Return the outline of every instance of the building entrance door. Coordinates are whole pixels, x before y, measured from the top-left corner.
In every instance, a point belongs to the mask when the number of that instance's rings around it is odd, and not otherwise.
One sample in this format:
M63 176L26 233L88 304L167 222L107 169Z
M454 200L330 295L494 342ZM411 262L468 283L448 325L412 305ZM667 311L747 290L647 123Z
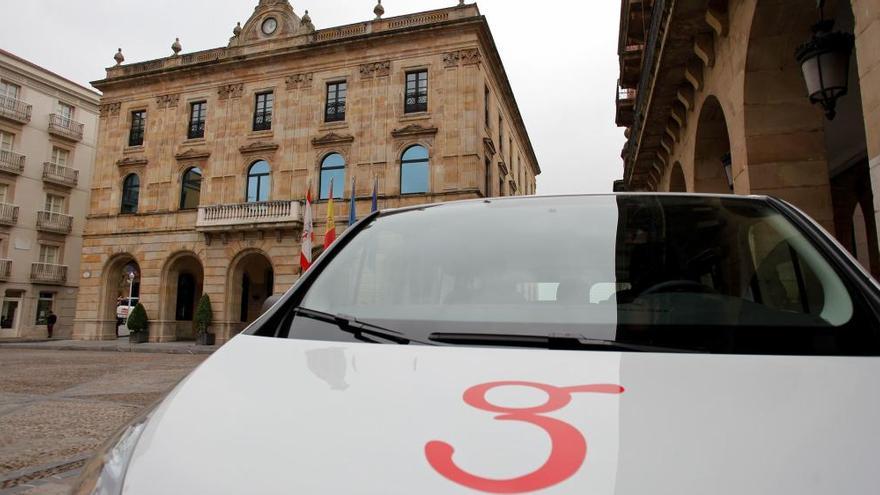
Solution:
M21 301L21 297L11 297L7 296L3 299L2 308L0 312L0 338L8 338L17 337L20 318Z

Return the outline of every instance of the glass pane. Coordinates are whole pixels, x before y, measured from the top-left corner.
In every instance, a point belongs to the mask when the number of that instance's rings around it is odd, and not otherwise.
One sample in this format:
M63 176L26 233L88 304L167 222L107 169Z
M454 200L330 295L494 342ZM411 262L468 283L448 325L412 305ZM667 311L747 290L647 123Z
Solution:
M259 186L258 201L268 201L269 199L271 189L270 184L270 178L267 174L267 176L261 176L259 179Z
M421 162L419 163L411 163L403 164L401 170L401 193L405 194L424 193L428 192L428 177L429 167L427 162Z
M258 201L258 197L259 179L256 177L249 177L248 179L247 198L247 202L254 202Z
M249 171L249 175L268 174L270 173L270 167L267 161L262 160L257 162L252 165Z
M333 197L337 199L342 198L345 186L345 173L344 169L332 169L330 170L322 170L321 175L320 195L319 198L324 200L329 198L330 181L333 180Z
M344 158L340 154L334 153L324 158L322 164L322 168L344 167L345 163Z
M421 146L412 146L406 150L404 154L402 159L405 161L418 160L428 160L428 153L427 149Z

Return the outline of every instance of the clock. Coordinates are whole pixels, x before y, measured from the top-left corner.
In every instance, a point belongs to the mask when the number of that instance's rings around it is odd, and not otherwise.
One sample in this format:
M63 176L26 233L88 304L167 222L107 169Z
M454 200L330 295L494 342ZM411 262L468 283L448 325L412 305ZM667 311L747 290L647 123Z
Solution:
M261 29L263 33L267 35L274 33L277 27L277 21L274 17L270 17L263 21Z

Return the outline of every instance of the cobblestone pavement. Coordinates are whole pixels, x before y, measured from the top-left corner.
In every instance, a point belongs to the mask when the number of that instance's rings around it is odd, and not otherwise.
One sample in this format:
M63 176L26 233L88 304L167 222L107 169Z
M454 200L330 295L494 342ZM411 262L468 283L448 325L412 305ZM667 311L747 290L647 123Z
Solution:
M2 346L0 350L0 494L67 494L86 459L111 435L144 407L159 398L208 356L200 355L124 352L101 352L25 349Z

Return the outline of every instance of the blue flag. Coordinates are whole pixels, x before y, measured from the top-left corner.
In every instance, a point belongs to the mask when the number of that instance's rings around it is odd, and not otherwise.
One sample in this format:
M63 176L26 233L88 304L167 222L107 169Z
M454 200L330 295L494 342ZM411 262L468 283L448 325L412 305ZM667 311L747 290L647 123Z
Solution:
M374 185L372 193L371 206L371 213L375 213L378 209L377 201L378 189L378 176L374 176Z
M356 203L356 198L355 179L356 178L352 177L351 186L350 200L349 215L349 227L357 222Z

